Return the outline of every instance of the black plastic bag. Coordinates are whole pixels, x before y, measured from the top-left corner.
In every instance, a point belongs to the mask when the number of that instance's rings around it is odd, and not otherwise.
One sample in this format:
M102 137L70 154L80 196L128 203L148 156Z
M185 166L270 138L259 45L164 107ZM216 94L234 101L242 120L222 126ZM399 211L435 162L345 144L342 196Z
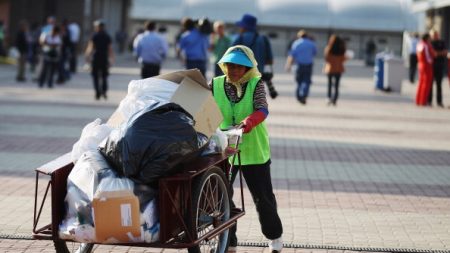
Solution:
M203 134L199 133L193 128L194 122L193 117L180 106L174 103L169 103L156 108L152 107L144 109L131 117L128 122L123 124L119 130L113 130L105 142L100 145L100 150L113 167L120 174L131 179L136 183L147 184L156 188L158 179L172 174L178 170L177 165L198 156L208 140Z

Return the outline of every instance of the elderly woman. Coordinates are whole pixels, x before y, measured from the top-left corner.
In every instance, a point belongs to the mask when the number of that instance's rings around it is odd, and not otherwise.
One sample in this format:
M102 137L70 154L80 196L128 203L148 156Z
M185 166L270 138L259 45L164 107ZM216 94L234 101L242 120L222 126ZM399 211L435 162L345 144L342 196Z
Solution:
M244 134L240 145L242 172L255 204L258 214L262 232L269 241L270 252L280 252L282 248L282 224L278 214L276 201L272 187L270 169L270 152L268 132L264 121L268 114L268 106L266 98L265 88L252 51L247 46L237 45L228 49L218 63L221 69L225 75L214 78L211 83L214 98L223 116L223 120L220 126L221 129L226 129L232 126L242 125ZM230 242L228 252L235 252L237 243L236 226L230 230ZM234 182L237 172L237 166L232 173L232 183Z

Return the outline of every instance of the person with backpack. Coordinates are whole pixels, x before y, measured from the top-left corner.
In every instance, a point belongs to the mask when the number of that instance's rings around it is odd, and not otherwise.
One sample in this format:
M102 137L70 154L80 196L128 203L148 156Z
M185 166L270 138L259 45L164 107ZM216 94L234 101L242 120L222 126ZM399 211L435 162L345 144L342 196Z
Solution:
M272 66L273 62L273 56L270 42L266 36L260 35L257 31L257 18L250 14L244 14L240 21L236 22L236 24L240 29L240 34L235 39L232 43L233 46L238 45L243 45L249 47L253 52L256 60L258 64L258 69L261 74L262 72L262 79L266 84L269 90L269 94L273 100L278 96L278 92L275 89L272 82L273 74ZM268 71L264 71L267 67Z

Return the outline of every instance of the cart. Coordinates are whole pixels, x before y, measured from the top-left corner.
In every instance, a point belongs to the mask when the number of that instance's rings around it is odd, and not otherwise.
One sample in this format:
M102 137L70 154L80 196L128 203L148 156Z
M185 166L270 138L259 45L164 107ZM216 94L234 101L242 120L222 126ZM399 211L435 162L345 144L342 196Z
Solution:
M245 213L242 183L242 175L239 171L240 197L240 207L232 207L231 203L230 184L231 173L236 158L240 168L240 154L238 148L239 136L233 148L229 146L222 153L199 157L194 160L182 165L182 170L176 174L159 180L159 204L160 226L159 241L152 243L122 243L113 245L164 248L187 248L190 253L206 252L211 253L221 253L226 252L228 245L228 232L230 227L236 224L238 218L242 217ZM41 240L53 240L56 252L93 252L95 248L95 243L82 243L59 239L59 225L64 218L65 211L64 202L67 186L67 178L74 165L68 153L36 169L35 201L34 206L33 238ZM50 224L41 225L40 219L48 196L50 200L51 218ZM47 183L44 191L39 184L44 176ZM229 163L230 158L233 162Z

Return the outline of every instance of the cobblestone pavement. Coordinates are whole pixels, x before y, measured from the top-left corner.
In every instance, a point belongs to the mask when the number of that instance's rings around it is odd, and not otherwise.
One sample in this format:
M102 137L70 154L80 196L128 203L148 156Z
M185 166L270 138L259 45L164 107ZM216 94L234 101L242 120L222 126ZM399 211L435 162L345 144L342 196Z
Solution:
M326 77L321 73L322 61L316 63L310 97L306 106L300 105L294 98L295 85L292 74L282 72L283 59L277 59L274 82L281 96L269 101L270 113L267 123L270 133L272 153L272 176L280 214L284 227L284 240L288 247L282 252L322 252L345 253L357 251L406 252L450 251L450 109L434 107L420 108L414 105L415 86L404 81L401 94L390 94L374 91L372 78L373 70L356 61L349 62L341 83L341 96L336 107L327 106L326 91ZM15 83L15 66L0 65L0 239L0 252L55 252L50 241L28 240L32 232L35 178L34 168L70 151L74 142L78 139L83 126L97 118L107 119L125 95L128 82L132 79L138 79L139 69L130 56L121 56L112 71L108 101L95 101L90 76L81 70L68 83L51 88L38 89L34 82ZM247 247L251 245L261 246L266 242L260 231L257 216L250 195L245 190L246 215L239 220L238 236L241 244L238 252L269 252L265 247ZM95 252L171 252L176 250L101 245ZM178 62L168 61L162 71L169 72L181 68ZM450 92L448 80L444 80L444 103L450 104ZM49 207L45 206L41 220L50 220Z

